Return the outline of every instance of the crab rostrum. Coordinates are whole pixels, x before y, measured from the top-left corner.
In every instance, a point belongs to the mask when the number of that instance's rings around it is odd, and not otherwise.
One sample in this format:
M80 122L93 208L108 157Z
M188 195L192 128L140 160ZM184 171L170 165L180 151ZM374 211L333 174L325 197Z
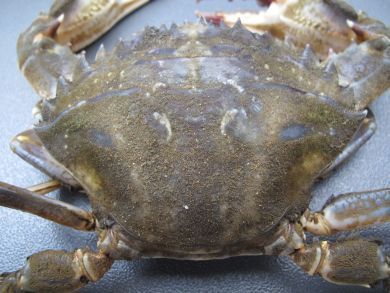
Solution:
M33 112L37 120L35 127L16 136L10 145L17 154L55 180L27 189L0 183L0 205L22 210L83 231L95 231L99 237L97 252L82 248L73 252L45 251L30 256L24 268L0 276L0 292L29 291L76 290L89 281L98 281L116 260L144 257L160 257L201 260L251 254L287 255L310 274L319 274L332 283L370 285L389 277L389 261L380 243L363 239L347 239L339 242L315 241L306 244L304 232L326 235L390 221L390 188L346 194L334 197L318 212L308 210L312 186L318 178L326 176L368 140L375 130L374 118L366 106L390 86L390 42L387 27L372 19L356 17L351 25L352 8L340 5L341 1L278 1L274 6L298 2L297 11L306 12L327 4L340 22L347 19L350 34L357 34L353 43L329 52L328 43L315 43L315 53L309 44L301 48L299 41L288 42L289 29L276 25L285 31L282 41L267 33L257 34L249 31L238 21L232 28L209 25L203 21L166 28L148 27L131 41L120 41L110 53L100 48L94 63L89 64L82 53L78 55L73 53L94 40L122 17L147 1L118 1L57 1L48 14L41 15L18 40L19 66L41 98ZM63 185L83 190L91 200L91 212L40 195ZM308 29L301 42L306 44L312 31ZM369 19L376 27L365 25ZM273 32L271 23L267 29Z

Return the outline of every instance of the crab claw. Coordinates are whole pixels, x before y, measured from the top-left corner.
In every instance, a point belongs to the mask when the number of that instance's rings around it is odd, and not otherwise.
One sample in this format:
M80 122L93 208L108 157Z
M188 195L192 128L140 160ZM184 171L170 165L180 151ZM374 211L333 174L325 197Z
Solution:
M371 31L366 28L358 23L351 20L346 20L347 24L353 31L361 41L371 40L376 39L381 37L381 35L373 31Z
M361 12L357 12L344 1L332 1L320 0L316 1L302 0L256 0L269 8L256 12L227 13L223 12L211 13L204 12L198 13L198 16L202 16L208 21L217 25L223 23L229 26L233 26L238 19L251 31L257 33L269 32L275 37L302 48L309 44L322 59L326 59L330 49L337 53L343 51L354 42L360 43L369 40L375 39L381 36L390 34L389 30L380 22L369 18Z
M57 89L61 90L63 82L71 82L80 75L91 69L83 53L77 55L73 54L97 39L126 15L149 2L151 0L115 0L111 1L55 0L48 13L43 13L19 36L17 47L19 68L37 93L44 99L48 100L55 99L57 95Z

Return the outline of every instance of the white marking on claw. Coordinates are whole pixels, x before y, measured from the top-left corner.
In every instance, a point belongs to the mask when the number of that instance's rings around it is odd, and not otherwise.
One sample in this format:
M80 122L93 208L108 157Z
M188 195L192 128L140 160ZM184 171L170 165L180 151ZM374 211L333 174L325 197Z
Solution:
M351 20L349 19L347 19L346 22L348 26L348 27L353 28L355 23Z
M63 22L65 16L63 12L57 19L58 22L61 23Z

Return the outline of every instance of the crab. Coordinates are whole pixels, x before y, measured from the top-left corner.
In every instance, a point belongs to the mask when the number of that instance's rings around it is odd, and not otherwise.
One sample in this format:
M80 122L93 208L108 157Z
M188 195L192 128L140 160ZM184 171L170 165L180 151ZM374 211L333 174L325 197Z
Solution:
M310 274L319 274L330 282L368 286L389 277L389 261L379 242L363 239L346 239L336 242L321 240L306 241L304 232L325 236L390 221L390 188L344 194L331 198L319 212L308 209L313 183L334 170L369 139L375 128L374 117L366 106L389 87L390 70L388 29L382 24L381 30L362 29L367 36L357 45L352 44L338 53L332 53L321 63L308 45L303 49L278 41L268 34L252 34L238 22L232 29L214 27L202 22L177 26L146 29L130 42L120 41L110 54L101 47L93 64L87 62L83 53L75 55L70 48L76 51L95 39L122 16L145 2L121 1L122 7L112 6L118 14L114 19L96 14L105 2L89 2L63 1L54 4L49 14L42 15L19 37L18 48L20 68L42 99L33 110L38 123L33 128L17 135L10 144L17 154L55 180L28 189L0 183L0 205L21 210L82 231L96 232L99 238L97 252L85 247L71 252L50 250L34 254L28 258L24 267L16 272L0 274L1 292L26 291L73 291L92 281L97 281L108 271L115 260L154 257L202 260L244 255L287 255ZM91 201L92 212L41 195L60 186L82 189ZM84 15L91 15L110 22L96 28L100 34L79 34L80 30L67 30L82 19L85 30L97 21ZM358 22L350 27L360 32Z

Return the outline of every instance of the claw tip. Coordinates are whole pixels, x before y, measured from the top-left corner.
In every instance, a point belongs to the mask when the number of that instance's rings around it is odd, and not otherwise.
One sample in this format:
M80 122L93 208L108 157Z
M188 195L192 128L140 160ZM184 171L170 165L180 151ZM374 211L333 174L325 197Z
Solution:
M57 19L58 22L61 23L63 22L65 16L63 12Z
M346 22L348 26L348 27L353 28L355 23L351 20L349 19L347 19Z

